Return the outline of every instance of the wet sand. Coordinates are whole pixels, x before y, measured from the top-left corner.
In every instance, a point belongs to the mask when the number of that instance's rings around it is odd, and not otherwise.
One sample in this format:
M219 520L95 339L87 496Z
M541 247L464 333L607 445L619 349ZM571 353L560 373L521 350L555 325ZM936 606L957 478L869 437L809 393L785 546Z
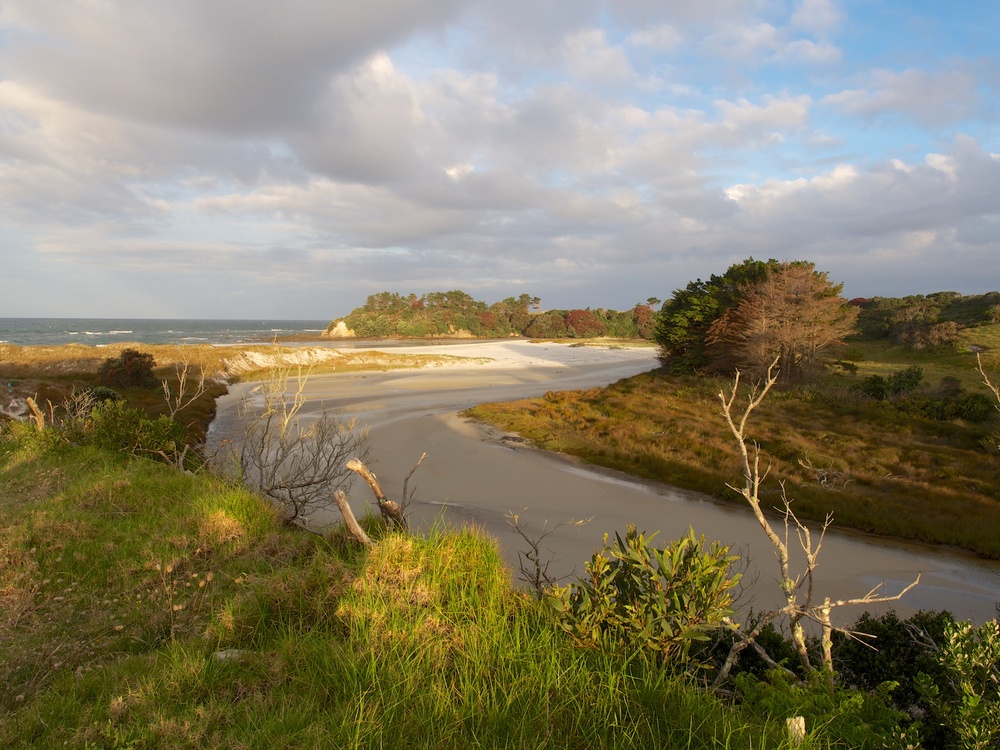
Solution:
M472 362L405 371L314 376L307 385L307 416L333 410L370 425L375 471L389 497L399 496L404 478L424 451L428 456L409 482L416 495L407 512L417 526L438 522L478 524L497 537L515 571L519 551L528 548L507 522L507 513L519 513L522 525L533 536L564 521L591 518L586 526L563 526L547 537L543 548L553 561L549 573L583 572L583 564L599 546L605 532L624 531L628 521L649 532L658 531L663 542L679 537L692 526L698 534L742 548L752 561L746 577L757 581L742 598L741 606L768 607L777 604L776 567L773 552L749 511L668 486L633 480L621 474L584 466L568 458L527 447L490 428L461 419L457 412L479 403L537 396L551 390L578 389L606 384L656 367L654 349L596 348L514 341L413 347L414 353L440 353L477 359ZM1000 594L1000 564L959 552L841 532L828 533L817 573L817 593L834 599L860 597L881 582L893 594L922 573L921 584L893 606L903 617L920 609L949 609L959 617L982 621L993 617ZM235 387L219 404L218 433L224 435L231 425L236 401L254 386L248 384ZM372 507L367 486L355 483L351 504L359 515ZM842 610L841 622L851 621L862 609ZM318 523L339 520L332 516L313 520ZM407 347L392 347L392 352L406 353Z

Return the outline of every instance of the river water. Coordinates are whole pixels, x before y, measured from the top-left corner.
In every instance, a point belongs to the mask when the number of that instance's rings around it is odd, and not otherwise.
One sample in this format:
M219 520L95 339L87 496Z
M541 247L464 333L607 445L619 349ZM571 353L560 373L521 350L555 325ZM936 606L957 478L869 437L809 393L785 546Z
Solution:
M398 497L407 474L424 451L428 455L409 483L418 490L407 512L416 524L476 523L498 538L510 563L516 571L519 551L528 547L507 522L508 513L517 513L530 536L555 528L543 543L543 552L552 562L550 574L583 573L583 564L600 545L604 534L623 530L630 521L665 542L686 534L688 529L739 548L750 560L741 607L767 608L779 603L775 555L749 510L665 485L636 481L624 475L586 467L564 457L532 449L459 417L458 412L478 403L536 396L551 390L593 387L648 370L657 364L652 350L605 350L580 353L560 345L532 345L525 341L464 347L475 355L490 356L501 350L501 360L489 366L459 366L381 373L326 375L309 380L306 417L332 411L354 416L370 428L374 467L388 496ZM958 551L879 538L833 529L825 539L816 576L816 593L836 599L858 598L880 584L893 595L920 575L921 583L894 604L839 609L838 623L850 623L863 610L881 611L891 607L904 617L920 609L948 609L958 617L980 622L994 617L1000 596L1000 564ZM213 438L236 437L235 404L253 385L236 386L220 403ZM350 499L357 514L372 508L367 486L356 482ZM585 526L557 525L573 520L591 519ZM314 518L317 523L337 521L333 515ZM504 351L518 355L504 362Z

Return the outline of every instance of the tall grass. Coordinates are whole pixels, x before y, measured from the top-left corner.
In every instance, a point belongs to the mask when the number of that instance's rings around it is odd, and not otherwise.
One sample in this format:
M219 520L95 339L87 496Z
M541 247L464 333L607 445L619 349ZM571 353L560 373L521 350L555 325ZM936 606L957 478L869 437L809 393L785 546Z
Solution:
M365 553L339 532L320 538L283 528L262 500L210 477L184 475L166 466L93 450L0 438L0 582L0 747L107 747L111 748L282 747L781 747L781 722L751 717L714 697L696 692L657 666L577 647L552 622L543 605L513 588L494 541L475 530L436 530L421 539L386 533L372 518L366 522L378 544Z

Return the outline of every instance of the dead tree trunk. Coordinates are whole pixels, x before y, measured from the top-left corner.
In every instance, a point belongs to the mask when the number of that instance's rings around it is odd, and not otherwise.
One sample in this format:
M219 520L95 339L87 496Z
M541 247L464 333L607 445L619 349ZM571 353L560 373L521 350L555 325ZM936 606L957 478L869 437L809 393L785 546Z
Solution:
M347 468L359 474L366 482L372 490L383 518L397 527L405 530L407 527L402 508L397 502L387 499L375 475L359 459L355 458L346 463Z

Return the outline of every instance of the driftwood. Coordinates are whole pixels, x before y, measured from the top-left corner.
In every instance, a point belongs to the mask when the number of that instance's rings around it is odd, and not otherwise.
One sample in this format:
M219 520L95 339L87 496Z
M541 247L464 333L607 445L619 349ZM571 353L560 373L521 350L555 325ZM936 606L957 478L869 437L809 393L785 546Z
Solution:
M406 529L406 524L402 507L399 503L388 499L382 489L375 475L356 457L346 463L347 468L359 474L367 483L375 496L380 512L385 520L394 524L401 529Z
M349 505L346 495L343 491L338 489L333 494L333 498L341 513L348 529L357 541L364 546L372 546L372 541L358 523Z

